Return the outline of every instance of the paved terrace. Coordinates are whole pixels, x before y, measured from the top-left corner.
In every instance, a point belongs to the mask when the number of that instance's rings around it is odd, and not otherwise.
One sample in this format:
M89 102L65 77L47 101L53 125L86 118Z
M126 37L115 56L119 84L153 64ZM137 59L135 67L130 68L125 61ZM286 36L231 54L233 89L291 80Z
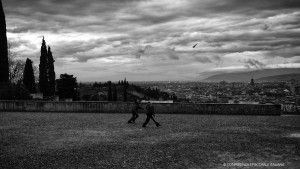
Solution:
M80 113L40 113L18 112L1 112L0 119L0 168L83 168L150 168L233 168L223 165L231 165L240 163L244 165L282 165L286 166L274 168L300 168L300 116L245 116L203 115L157 114L156 118L163 125L157 129L152 122L145 128L141 127L146 115L141 114L136 124L127 124L126 121L130 118L130 114Z

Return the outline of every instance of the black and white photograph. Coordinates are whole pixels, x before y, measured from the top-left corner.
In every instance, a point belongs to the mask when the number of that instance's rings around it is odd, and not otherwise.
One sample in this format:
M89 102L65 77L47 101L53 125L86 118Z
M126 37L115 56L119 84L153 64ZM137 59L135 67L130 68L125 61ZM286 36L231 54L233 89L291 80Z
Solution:
M44 0L0 0L0 169L111 169L228 169L235 168L300 169L300 0L294 0Z

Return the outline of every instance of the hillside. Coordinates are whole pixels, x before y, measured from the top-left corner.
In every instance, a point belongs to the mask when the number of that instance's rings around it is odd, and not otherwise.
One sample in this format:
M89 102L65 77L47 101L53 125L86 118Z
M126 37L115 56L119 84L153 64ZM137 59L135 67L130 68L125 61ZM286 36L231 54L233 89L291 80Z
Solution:
M300 70L300 68L281 68L277 69L265 69L253 71L243 72L226 73L214 75L207 78L202 81L209 82L218 82L222 81L237 82L249 82L251 78L256 79L265 78L273 76L283 75L290 74L299 74Z
M257 79L254 80L259 82L263 81L288 81L292 79L299 81L300 81L300 72L299 74L295 73L296 74L286 74L282 75L270 76Z

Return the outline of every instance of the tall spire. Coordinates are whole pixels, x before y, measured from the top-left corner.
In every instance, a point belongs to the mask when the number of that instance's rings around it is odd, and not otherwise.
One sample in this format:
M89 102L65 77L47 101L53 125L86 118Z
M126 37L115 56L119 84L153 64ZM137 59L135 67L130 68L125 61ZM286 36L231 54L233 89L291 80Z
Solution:
M250 83L251 87L252 86L256 85L254 84L254 80L252 76Z

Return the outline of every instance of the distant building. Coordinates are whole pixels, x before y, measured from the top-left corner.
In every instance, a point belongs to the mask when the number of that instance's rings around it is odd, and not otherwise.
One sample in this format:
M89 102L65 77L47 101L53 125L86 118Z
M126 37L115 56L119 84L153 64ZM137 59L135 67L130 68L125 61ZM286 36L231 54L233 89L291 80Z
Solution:
M250 85L253 86L255 85L254 80L252 77L251 80Z
M43 93L33 93L29 95L33 98L31 99L38 99L43 100Z

